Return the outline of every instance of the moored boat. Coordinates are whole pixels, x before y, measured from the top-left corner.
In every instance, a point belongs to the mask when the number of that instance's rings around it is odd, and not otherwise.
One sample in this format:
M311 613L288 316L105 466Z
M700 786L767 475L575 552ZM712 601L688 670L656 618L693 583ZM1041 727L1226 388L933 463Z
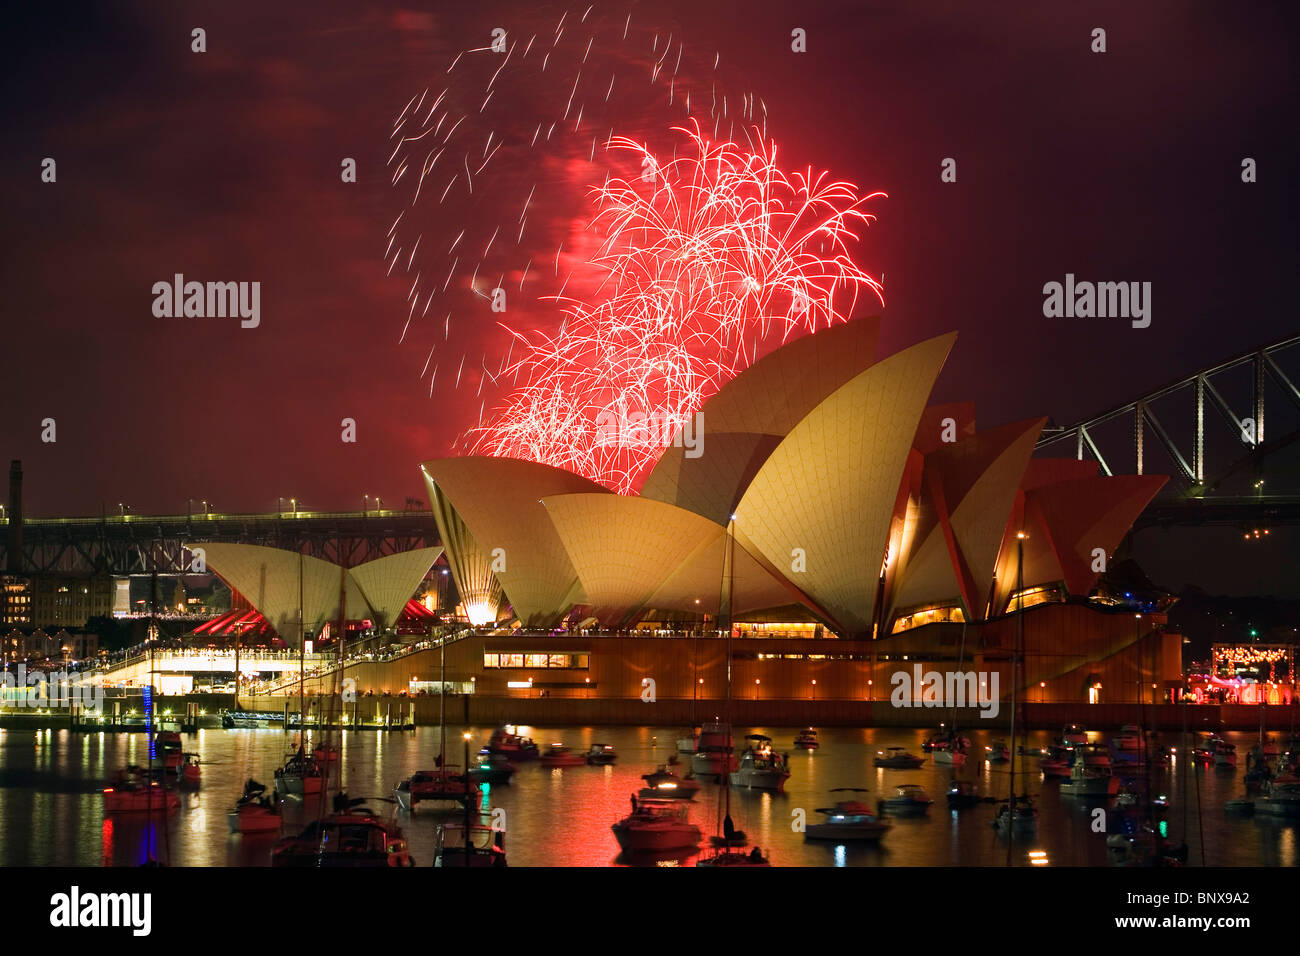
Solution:
M494 756L487 752L486 748L478 754L478 763L469 769L468 776L471 782L477 784L509 784L511 779L517 768L505 758Z
M180 769L180 782L187 787L196 788L200 786L201 780L200 754L187 752L183 754L184 761Z
M1009 833L1014 836L1031 835L1037 831L1037 810L1027 795L1020 795L1015 798L1014 814L1009 800L1001 804L992 824L999 834L1004 836Z
M469 838L467 843L465 826L462 821L449 821L440 825L438 829L433 866L442 868L473 867L493 867L500 868L508 866L504 842L505 832L503 828L481 823L472 823L469 830Z
M1237 763L1236 746L1226 741L1219 741L1216 745L1213 756L1214 764L1217 769L1235 769Z
M169 814L179 808L180 800L175 793L149 778L147 772L138 767L129 767L118 773L112 785L103 789L105 808L108 812L150 812L159 811Z
M540 755L539 761L541 766L545 768L550 768L576 766L586 766L588 762L587 756L573 751L562 743L551 743L549 748Z
M723 774L727 774L738 768L738 761L734 751L730 724L714 721L703 725L699 738L697 750L692 756L691 765L692 772L697 776L710 776L720 778Z
M436 809L451 810L462 808L468 800L476 799L478 788L461 773L456 765L445 765L432 770L418 771L394 787L394 797L401 810L412 811L422 803L432 804Z
M838 842L879 842L893 825L859 799L837 800L832 808L817 808L816 812L824 815L825 819L819 823L806 825L805 840L824 840ZM830 792L868 792L861 788L835 788Z
M311 756L305 754L301 747L298 751L288 756L284 765L274 771L276 791L285 794L305 795L320 793L323 788L325 776L323 771Z
M155 739L158 761L168 773L178 774L184 758L182 749L183 745L180 734L175 731L164 731L157 732Z
M665 765L660 765L656 771L642 775L642 779L646 782L646 786L639 791L639 799L662 799L693 800L700 787L699 782L689 773L684 777L679 777Z
M991 746L985 746L985 760L990 763L1001 763L1010 761L1011 753L1004 740L994 740Z
M614 764L617 759L616 749L611 745L600 743L594 743L584 758L588 764L601 766Z
M701 839L701 830L687 818L687 805L679 801L663 800L640 800L633 795L631 814L612 825L611 829L621 849L631 852L656 852L697 846Z
M243 794L234 806L227 813L228 825L231 833L248 834L257 833L278 832L282 821L278 805L266 796L266 786L251 779L246 782Z
M1045 777L1069 777L1072 771L1073 759L1073 754L1064 747L1054 747L1049 749L1039 762L1039 767Z
M1072 723L1064 726L1061 739L1062 743L1067 746L1074 745L1080 745L1088 743L1087 731L1081 725Z
M793 746L800 749L815 750L820 747L817 729L809 727L797 733L794 739Z
M947 793L947 803L950 809L964 809L985 801L980 792L977 784L970 781L952 780Z
M893 794L878 801L878 812L883 813L892 813L900 815L922 815L928 812L933 801L921 786L913 784L896 786Z
M924 758L911 754L901 747L890 747L883 751L878 751L873 760L874 766L879 768L900 769L916 769L924 765Z
M1268 794L1255 800L1254 810L1257 815L1288 818L1300 817L1300 778L1289 775L1276 778L1268 785Z
M349 808L309 823L299 835L280 839L271 851L271 866L276 867L407 867L415 865L401 830L393 823L383 820L356 800L348 802Z
M510 724L496 729L491 736L487 749L494 755L503 756L512 761L535 759L539 757L539 750L537 745L531 738L519 735L510 729Z
M1121 752L1136 751L1140 749L1142 741L1141 729L1136 725L1123 725L1113 739L1116 750Z
M790 775L783 755L774 752L771 747L771 738L764 735L753 734L746 737L752 744L742 753L738 768L729 775L730 786L777 791L782 791Z
M1060 785L1059 792L1066 795L1103 797L1117 794L1121 783L1120 778L1114 774L1108 761L1104 763L1086 760L1081 758L1076 760L1069 777L1063 779Z

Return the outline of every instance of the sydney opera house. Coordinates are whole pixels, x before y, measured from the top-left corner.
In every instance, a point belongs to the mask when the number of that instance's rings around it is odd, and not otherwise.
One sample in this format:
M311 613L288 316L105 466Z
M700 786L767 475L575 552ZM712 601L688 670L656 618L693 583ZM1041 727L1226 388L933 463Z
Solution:
M1010 692L1013 642L1025 642L1019 684L1031 701L1167 701L1179 688L1181 640L1163 632L1164 616L1109 602L1095 587L1132 523L1167 479L1158 475L1103 477L1089 460L1032 458L1044 418L978 430L971 404L931 405L929 395L957 337L946 334L878 359L876 320L855 320L796 339L759 360L716 392L697 413L695 441L669 444L636 495L620 495L578 474L529 461L486 457L437 458L421 466L462 615L476 630L447 653L448 677L473 694L636 698L650 676L661 698L723 697L729 671L734 696L773 699L879 699L888 696L891 673L919 662L943 670L1000 671L1002 694ZM388 558L385 570L311 568L308 603L327 619L343 587L355 589L347 604L394 616L439 555L435 549ZM277 571L239 545L209 555L212 566L257 606L291 607L301 571L286 564ZM361 684L397 694L434 664L409 660L360 673ZM285 593L269 600L268 574ZM734 635L729 662L721 635Z
M690 696L722 672L703 663L699 649L634 639L733 629L743 692L806 697L815 680L827 696L863 697L905 659L956 662L960 653L977 669L1003 666L1010 655L1009 614L1025 608L1025 682L1050 699L1096 699L1109 683L1112 699L1134 699L1140 683L1162 698L1177 685L1179 641L1160 633L1162 617L1117 611L1088 598L1130 525L1167 479L1161 476L1100 477L1095 462L1031 457L1044 418L977 430L971 405L929 406L931 389L956 340L951 333L876 359L877 321L857 319L795 340L757 361L707 400L696 419L697 441L667 446L637 496L618 495L579 475L528 461L480 457L438 459L421 465L451 569L471 623L553 631L556 642L596 634L617 642L604 685L617 696L636 696L642 671L658 674L659 693ZM548 641L487 640L485 660L515 663L538 687L557 675L540 664ZM556 680L558 690L584 683Z

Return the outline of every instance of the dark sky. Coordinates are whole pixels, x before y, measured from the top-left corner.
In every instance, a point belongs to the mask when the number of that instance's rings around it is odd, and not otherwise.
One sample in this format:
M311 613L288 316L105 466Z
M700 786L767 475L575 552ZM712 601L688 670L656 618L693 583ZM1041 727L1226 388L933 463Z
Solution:
M493 315L463 296L436 304L401 343L411 277L385 276L388 234L410 191L390 183L391 125L414 95L444 86L456 52L489 43L492 29L550 35L566 10L573 44L585 5L272 3L220 2L26 5L6 14L0 169L5 374L0 402L0 456L24 459L29 515L92 514L125 500L135 512L184 511L187 498L209 498L221 511L273 510L280 494L313 509L359 509L363 494L424 498L416 463L448 452L494 394L480 389L481 369L499 359L505 341ZM867 190L885 190L857 259L885 284L883 348L892 350L955 328L960 334L934 399L976 401L981 428L1041 414L1067 424L1296 330L1295 17L1288 4L1162 3L622 3L596 3L591 23L604 23L591 64L619 64L626 80L599 117L660 144L680 117L630 89L647 64L607 30L630 13L632 30L685 42L682 84L761 98L784 163L822 168ZM490 105L508 145L497 174L470 204L420 211L426 253L468 228L472 238L530 182L540 185L528 241L581 254L585 166L574 158L580 136L525 154L517 144L558 109L565 90L519 78ZM1070 272L1082 279L1152 282L1152 326L1137 330L1121 319L1044 319L1042 285ZM151 286L179 272L198 280L261 281L261 327L245 331L234 319L155 318ZM555 312L522 295L512 319L517 328L554 328ZM340 183L341 158L357 158L358 183ZM358 443L340 442L341 418L357 420ZM1241 183L1242 158L1258 161L1258 183ZM42 158L57 160L57 184L40 182ZM191 53L191 28L206 29L207 53ZM939 181L944 157L957 159L957 183ZM42 419L57 420L57 443L40 441ZM1106 29L1107 53L1090 52L1093 28ZM807 53L790 51L793 28L807 30ZM483 87L452 82L453 100ZM426 361L438 343L433 390Z

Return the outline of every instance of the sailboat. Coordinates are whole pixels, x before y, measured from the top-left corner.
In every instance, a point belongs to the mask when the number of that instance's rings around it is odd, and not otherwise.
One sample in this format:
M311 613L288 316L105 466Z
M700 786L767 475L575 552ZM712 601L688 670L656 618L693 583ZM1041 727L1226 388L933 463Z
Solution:
M271 854L271 866L276 867L411 867L415 865L402 832L394 821L381 819L378 814L364 806L367 798L351 798L342 790L341 765L339 787L333 799L332 812L326 815L324 789L320 791L318 817L296 836L287 836L278 840ZM346 570L341 569L338 636L339 658L330 699L341 700L341 683L343 679L346 649ZM326 735L325 746L332 746L328 739L333 722L323 712L320 716ZM305 759L312 759L300 747L299 754Z
M436 761L435 769L419 771L397 785L394 790L394 796L401 810L413 811L419 803L433 803L440 810L458 810L472 801L476 803L480 788L455 766L446 764L446 720L445 709L446 691L445 650L446 634L440 640L441 657L440 690L440 751Z
M754 847L747 853L740 849L748 843L745 833L736 830L730 814L731 773L722 773L721 778L723 796L721 809L725 806L720 835L710 839L714 851L697 861L697 866L712 867L751 866L770 866L770 862L758 847ZM727 672L727 692L725 712L728 734L730 729L731 676L732 662L732 597L734 581L734 514L728 524L724 556L724 571L727 588L727 639L726 650ZM726 756L731 756L729 747Z
M306 751L305 678L305 634L303 602L303 554L299 551L299 629L300 659L299 681L300 699L299 722L299 744L296 751L288 755L283 765L274 771L275 786L276 792L283 795L290 794L301 796L322 793L325 775L312 753Z
M949 765L959 770L966 764L970 740L957 734L957 704L954 696L951 728L944 739L935 742L931 752L933 763L937 765ZM961 642L958 671L964 667L964 654L966 635L966 621L963 615Z

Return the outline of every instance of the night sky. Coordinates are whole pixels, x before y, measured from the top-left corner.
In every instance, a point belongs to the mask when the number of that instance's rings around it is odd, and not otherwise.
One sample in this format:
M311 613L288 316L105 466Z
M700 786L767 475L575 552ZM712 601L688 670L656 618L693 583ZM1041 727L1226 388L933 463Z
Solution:
M594 169L583 144L607 128L668 149L683 112L666 110L647 80L660 43L683 44L681 88L727 97L731 122L748 94L761 99L783 166L824 170L867 191L886 191L854 258L884 285L882 352L954 329L960 336L933 399L975 401L981 428L1044 414L1065 425L1296 331L1295 15L1286 4L1164 3L623 3L593 5L589 81L618 70L610 101L590 105L589 129L524 150L535 129L565 112L565 64L581 65L585 4L122 3L81 8L29 4L6 14L1 164L5 369L0 406L0 457L24 460L28 515L96 514L126 501L136 513L185 511L187 498L210 500L219 511L273 511L282 495L311 510L358 510L366 493L398 508L407 496L424 497L417 462L446 454L502 392L489 381L509 343L498 319L521 331L554 331L557 271L576 262L580 291ZM492 131L506 146L474 197L411 209L396 232L408 244L420 233L430 289L444 278L437 264L462 229L479 250L499 220L512 233L521 199L536 187L525 237L495 247L514 297L506 316L492 315L483 297L453 288L407 329L412 275L386 255L394 219L409 204L411 178L392 184L393 124L414 96L443 89L471 113L488 80L485 55L448 78L457 52L490 44L492 29L552 39L562 14L568 19L550 84L505 74L474 135ZM1296 534L1279 532L1262 564L1231 557L1232 576L1206 573L1205 554L1223 555L1241 535L1229 528L1173 547L1167 535L1138 556L1158 583L1295 593ZM1151 282L1152 325L1136 330L1124 319L1044 318L1042 286L1069 273L1082 280ZM152 285L178 274L201 281L260 281L261 326L242 330L236 318L155 318ZM1273 404L1272 437L1295 428L1297 415ZM536 255L536 279L519 294L520 260ZM357 159L357 183L340 182L342 158ZM357 420L357 443L340 441L342 418ZM191 53L193 27L206 29L207 53ZM1256 159L1258 182L1242 183L1242 158ZM792 29L807 30L807 53L791 51ZM957 182L940 182L941 161L955 158ZM41 182L43 158L57 160L57 182ZM44 418L57 420L57 442L40 441ZM1106 53L1090 51L1095 27L1106 29ZM1165 422L1181 434L1175 405ZM864 299L857 315L883 311ZM1119 444L1117 470L1132 469Z

